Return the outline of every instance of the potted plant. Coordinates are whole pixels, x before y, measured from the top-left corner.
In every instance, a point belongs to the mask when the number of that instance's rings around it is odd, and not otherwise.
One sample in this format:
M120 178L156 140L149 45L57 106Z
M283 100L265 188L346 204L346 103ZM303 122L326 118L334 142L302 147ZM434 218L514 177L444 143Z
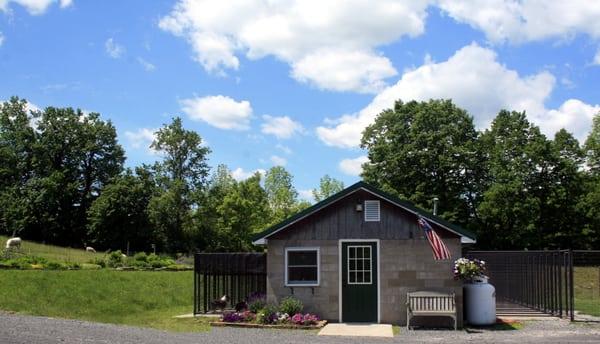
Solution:
M455 279L460 279L467 283L487 283L489 277L485 274L486 272L486 266L484 261L476 259L471 260L466 258L460 258L455 261L454 268L454 275Z
M488 283L488 277L486 274L486 265L484 261L476 259L459 258L455 263L453 272L456 279L461 279L464 283L464 291L465 317L468 323L474 325L493 325L496 321L496 310L495 289L492 285Z

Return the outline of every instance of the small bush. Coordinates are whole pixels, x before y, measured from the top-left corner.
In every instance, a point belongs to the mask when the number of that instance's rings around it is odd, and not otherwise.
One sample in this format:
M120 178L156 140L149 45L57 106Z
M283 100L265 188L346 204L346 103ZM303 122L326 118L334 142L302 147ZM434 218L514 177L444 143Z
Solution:
M247 304L248 302L248 310L249 310L254 313L258 313L261 309L265 307L266 303L266 297L264 294L256 293L251 295L248 299Z
M279 308L279 312L287 314L291 316L298 313L302 313L304 307L302 302L296 298L291 296L290 296L283 299L280 304Z
M123 259L122 252L119 250L110 253L107 260L106 264L107 266L112 268L121 267L125 264L123 264Z
M257 311L256 320L257 322L263 324L270 324L275 323L278 319L278 313L277 315L278 307L275 305L271 304L267 304L267 305L258 312Z
M138 252L140 253L136 253L133 257L134 261L142 262L147 263L148 261L148 257L145 252Z
M104 259L96 258L95 258L91 260L90 259L89 264L93 265L97 265L101 267L101 268L105 268L106 267L106 263Z
M45 269L50 270L64 270L68 267L66 265L58 262L52 261L50 261L44 265Z

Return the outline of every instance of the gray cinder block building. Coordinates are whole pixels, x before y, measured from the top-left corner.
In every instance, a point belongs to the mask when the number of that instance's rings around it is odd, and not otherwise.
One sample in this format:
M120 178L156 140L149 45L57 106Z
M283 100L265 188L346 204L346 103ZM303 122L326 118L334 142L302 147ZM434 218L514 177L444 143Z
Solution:
M304 302L305 310L333 322L375 322L406 325L406 292L419 291L441 291L455 294L458 311L459 326L462 326L462 283L453 279L453 261L461 256L461 244L475 243L475 235L463 229L363 182L359 182L255 236L254 243L267 246L267 301L278 302L284 297L292 295ZM431 249L423 231L416 222L419 217L425 218L442 239L453 256L450 260L434 260ZM436 324L445 325L447 320L442 318Z

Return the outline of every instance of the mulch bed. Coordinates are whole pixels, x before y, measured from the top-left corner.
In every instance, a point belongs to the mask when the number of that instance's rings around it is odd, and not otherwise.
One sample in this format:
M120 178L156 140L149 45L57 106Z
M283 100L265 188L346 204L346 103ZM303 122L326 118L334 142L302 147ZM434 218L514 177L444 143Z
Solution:
M327 324L327 320L320 320L317 324L313 325L306 325L284 324L279 324L269 325L253 323L234 322L224 322L220 321L216 322L210 322L209 325L217 327L229 327L252 328L261 328L284 329L301 329L306 330L319 329L323 327Z

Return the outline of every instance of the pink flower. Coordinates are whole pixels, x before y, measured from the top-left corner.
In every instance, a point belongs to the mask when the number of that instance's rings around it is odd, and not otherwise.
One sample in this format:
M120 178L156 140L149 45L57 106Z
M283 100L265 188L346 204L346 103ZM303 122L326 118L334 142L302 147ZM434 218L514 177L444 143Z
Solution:
M302 324L304 320L304 318L302 314L300 313L298 313L293 316L292 317L291 319L294 324Z

